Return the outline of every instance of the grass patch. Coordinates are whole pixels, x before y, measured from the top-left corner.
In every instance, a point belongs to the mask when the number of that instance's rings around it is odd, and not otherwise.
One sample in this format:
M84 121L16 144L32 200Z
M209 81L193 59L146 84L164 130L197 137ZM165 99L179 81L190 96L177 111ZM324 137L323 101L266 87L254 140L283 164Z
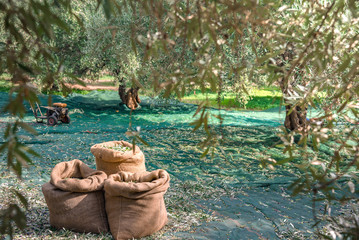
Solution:
M113 76L109 75L103 75L102 76L101 75L99 79L101 80L114 81L117 79Z
M112 87L117 85L112 81L102 81L100 82L94 82L96 83L92 85L96 86L97 85L106 86L110 86ZM90 86L93 84L89 84L87 84ZM103 80L101 77L100 80Z
M263 110L271 108L278 107L280 103L282 95L279 88L273 87L265 87L267 88L255 89L249 92L249 99L245 102L241 102L237 100L237 96L234 92L226 93L222 93L221 106L224 108L235 110L245 110L243 109L252 110ZM217 99L218 95L209 91L202 93L199 90L197 93L193 92L181 99L184 103L199 104L204 100L208 100L210 107L218 108L218 104Z
M12 87L12 83L10 81L6 80L4 80L1 76L0 81L0 92L8 92Z
M7 92L12 88L12 84L10 80L11 78L12 77L8 74L4 74L0 75L0 92Z

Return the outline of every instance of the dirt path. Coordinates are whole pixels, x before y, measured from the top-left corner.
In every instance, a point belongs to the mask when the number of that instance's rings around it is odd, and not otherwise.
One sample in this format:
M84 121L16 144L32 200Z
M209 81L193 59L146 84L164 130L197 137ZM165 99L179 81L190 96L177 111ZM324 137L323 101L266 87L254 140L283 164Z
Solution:
M86 85L85 87L79 84L77 84L65 83L66 86L72 89L85 90L91 91L92 90L107 90L116 91L118 90L118 86L115 86L114 81L112 80L105 79L101 79L94 81L86 79L83 79L83 80ZM39 87L36 83L32 82L31 84L34 88L38 89ZM11 79L9 78L3 78L5 79L0 79L2 80L9 81L10 83Z
M72 84L66 83L66 86L72 89L86 90L90 91L91 90L108 90L117 91L118 89L118 87L117 86L113 86L113 81L109 80L104 80L100 79L95 81L95 82L88 80L85 79L84 81L86 85L85 87L81 85L77 84Z
M88 85L87 83L86 87L82 86L78 84L66 84L66 86L72 89L87 90L108 90L117 91L118 89L118 87L114 86L95 85Z

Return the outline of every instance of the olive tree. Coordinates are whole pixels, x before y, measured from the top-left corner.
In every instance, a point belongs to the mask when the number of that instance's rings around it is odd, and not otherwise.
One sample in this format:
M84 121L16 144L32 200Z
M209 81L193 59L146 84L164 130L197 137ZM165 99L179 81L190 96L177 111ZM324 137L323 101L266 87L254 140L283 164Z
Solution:
M102 47L96 48L101 39L95 40L89 52L94 51L105 52L111 48L110 62L116 64L123 59L121 54L125 45L127 59L135 59L142 67L134 70L131 79L137 85L141 80L141 75L146 74L146 84L152 86L156 92L163 91L165 96L175 95L180 98L190 89L197 88L204 90L208 88L218 93L218 104L221 109L221 96L228 85L237 86L238 93L246 95L248 82L264 82L269 85L274 84L281 87L287 117L280 136L284 153L287 157L279 161L270 159L261 163L271 168L277 168L284 164L291 164L303 173L292 185L293 194L311 193L314 201L356 201L358 164L358 105L359 84L358 77L359 55L358 3L354 0L284 1L263 0L259 1L207 0L161 0L155 1L97 0L96 11L103 11L105 26L101 30L109 36ZM64 72L61 63L56 66L49 44L54 37L53 25L69 33L69 25L59 17L58 7L62 7L77 21L81 22L81 18L72 12L72 6L69 0L39 1L31 0L22 2L1 0L0 4L1 26L4 33L1 40L1 73L8 72L13 82L18 83L15 95L11 95L5 110L21 118L8 126L5 135L6 142L2 145L0 150L7 153L8 166L21 176L21 167L31 159L25 154L37 154L18 142L16 133L19 126L34 131L20 121L25 112L23 100L36 101L31 75L41 71L44 76L42 84L49 89L55 81L62 82L58 75L76 78L72 74ZM225 136L209 126L213 117L223 121L222 116L207 111L207 102L199 105L193 125L195 130L203 127L208 136L201 146L206 154L220 146ZM14 219L19 227L24 227L23 214L20 207L15 217L10 210L2 211L1 231L6 232L12 226L9 222ZM333 153L331 159L321 159L319 146L324 142L330 142ZM314 119L307 120L307 108L319 108L319 115ZM344 227L338 224L331 226L339 237ZM126 21L126 34L121 34L120 21ZM36 65L36 61L44 61L46 67L40 70ZM87 26L88 36L100 28ZM26 206L26 201L20 197Z
M357 204L356 190L359 162L358 139L358 107L359 82L358 75L359 59L358 55L359 45L358 2L352 0L294 1L236 1L228 0L212 1L208 0L186 1L139 1L135 3L131 1L98 0L107 16L120 16L124 9L130 9L135 14L148 17L156 24L155 28L149 30L146 35L131 35L131 41L135 42L134 46L140 45L144 52L143 61L149 61L164 53L170 54L181 46L183 51L164 68L158 67L152 71L152 85L155 90L164 90L166 96L173 92L180 98L185 94L186 89L196 87L203 89L209 87L219 95L219 107L222 92L227 78L241 86L239 90L242 94L246 93L246 81L257 82L260 75L269 84L279 85L283 93L283 103L286 109L286 118L280 137L286 158L279 161L273 160L264 161L263 165L274 168L287 163L298 168L303 174L292 184L293 194L310 193L314 202L319 201L331 202L336 201L346 202L350 199ZM210 118L215 117L222 121L222 117L213 115L206 109L206 101L199 105L196 115L198 118L192 123L195 129L203 127L209 136L202 144L205 154L219 146L224 136L209 127ZM333 156L329 159L320 158L320 144L325 142L331 145ZM195 54L191 66L185 66L180 63L187 49ZM318 109L319 115L308 120L307 108Z

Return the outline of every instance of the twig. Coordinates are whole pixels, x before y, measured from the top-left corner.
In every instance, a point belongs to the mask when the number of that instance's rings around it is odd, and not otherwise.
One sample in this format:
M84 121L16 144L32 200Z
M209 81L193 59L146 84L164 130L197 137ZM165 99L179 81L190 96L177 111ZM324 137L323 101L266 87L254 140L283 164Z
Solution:
M304 50L300 55L299 57L294 63L289 70L284 78L284 82L287 82L289 78L289 77L299 63L304 57L309 48L312 44L314 40L317 36L319 34L316 34L320 31L324 24L327 18L329 13L333 7L335 5L336 1L332 1L334 2L329 7L326 12L317 30L313 29L311 33L308 35L311 35L312 36L309 42Z

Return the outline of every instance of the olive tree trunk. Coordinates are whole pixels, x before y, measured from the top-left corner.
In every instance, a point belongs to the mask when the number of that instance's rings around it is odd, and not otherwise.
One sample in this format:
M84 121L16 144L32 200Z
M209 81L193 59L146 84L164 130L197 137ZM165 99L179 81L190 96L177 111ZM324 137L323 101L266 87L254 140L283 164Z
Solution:
M280 85L284 99L286 111L286 115L284 123L284 126L288 129L292 131L302 131L306 129L308 123L307 120L307 107L305 106L294 106L286 100L286 97L290 97L290 93L293 92L292 87L293 89L292 85L289 81L285 84L284 79L281 79L280 84ZM287 90L292 90L290 91Z
M121 100L123 104L124 104L129 108L133 110L137 108L141 102L138 92L139 91L139 87L126 88L126 85L123 78L120 78L119 75L120 71L117 69L113 71L113 72L118 79L119 81L119 87L118 92Z
M284 99L286 111L286 115L284 123L284 126L288 129L292 131L302 131L306 129L307 125L307 106L293 106L293 104L289 103L286 98L291 97L291 95L294 91L293 87L295 86L296 82L300 77L302 71L298 71L300 72L295 73L293 77L287 77L289 78L282 77L279 81L279 83ZM283 67L286 65L284 64L290 62L294 59L295 53L295 49L293 43L288 43L285 51L277 60L275 64L283 70L279 70L284 73Z

